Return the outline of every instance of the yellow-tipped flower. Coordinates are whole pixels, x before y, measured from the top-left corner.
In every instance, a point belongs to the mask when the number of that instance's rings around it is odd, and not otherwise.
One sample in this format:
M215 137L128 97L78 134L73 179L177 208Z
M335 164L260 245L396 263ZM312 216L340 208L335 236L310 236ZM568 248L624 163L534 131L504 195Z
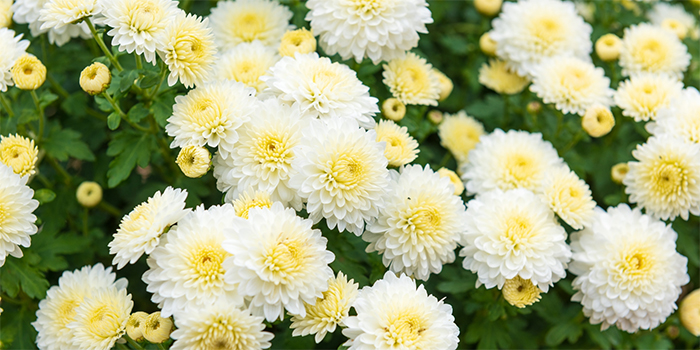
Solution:
M410 163L417 157L418 152L418 144L414 138L410 136L406 127L400 127L392 121L388 120L382 120L375 126L375 131L377 135L377 142L386 142L386 147L384 153L390 166L397 167Z
M270 208L273 203L271 197L269 193L264 191L256 191L252 196L247 192L242 192L237 199L232 202L236 215L243 218L248 219L248 214L251 208Z
M134 340L139 341L143 339L142 324L143 322L149 315L145 312L140 311L132 313L127 321L126 328L126 332L129 337Z
M438 78L440 90L438 101L442 101L446 99L451 93L454 87L452 80L443 73L437 69L433 67L432 71Z
M454 186L455 189L454 194L458 196L461 195L465 188L463 183L457 174L453 171L443 167L436 172L442 177L446 177L451 181Z
M406 113L406 106L402 102L395 98L389 98L383 102L382 107L382 114L388 119L395 121L399 121L403 119Z
M487 55L491 56L495 56L496 55L497 43L491 38L490 33L491 32L486 32L480 37L479 42L479 46L482 52Z
M685 297L680 304L680 320L684 327L691 333L697 337L700 336L700 289L696 289Z
M661 27L671 31L677 35L680 40L682 40L686 37L688 33L688 28L684 24L677 20L670 18L662 20Z
M206 174L210 168L211 158L210 152L204 146L190 145L181 149L178 155L176 162L182 171L187 177L194 178L198 178Z
M609 133L615 125L615 120L610 108L598 104L588 108L582 119L582 128L592 137L600 137Z
M8 27L12 24L12 20L13 12L11 7L13 4L13 0L0 0L0 28L4 28ZM2 346L0 342L0 347Z
M596 53L601 60L606 61L614 61L619 58L622 46L622 42L620 38L614 34L610 33L602 36L596 41L595 45L595 49Z
M77 189L76 193L76 197L79 203L86 208L90 208L94 207L99 204L103 196L103 192L101 187L98 183L90 181L86 181L81 183Z
M161 317L161 312L154 312L146 317L141 323L141 330L144 338L150 342L156 344L161 343L169 339L170 335L173 330L173 323L171 319Z
M481 84L494 91L501 94L516 94L521 92L530 82L526 77L523 77L508 69L504 61L496 59L492 59L487 63L483 64L479 71L479 81Z
M82 71L80 77L80 85L83 90L91 95L96 95L101 93L109 87L111 80L111 73L108 67L99 62L95 62Z
M541 299L541 290L529 280L526 280L518 275L514 278L506 280L502 289L502 293L506 301L512 305L521 308L528 306L533 304Z
M614 182L618 184L622 184L622 182L625 177L629 171L629 166L627 162L623 162L615 165L611 168L611 177L613 181Z
M12 168L15 173L21 176L33 175L36 171L35 170L38 154L38 149L35 145L33 140L17 135L0 136L0 162Z
M310 31L304 28L301 28L296 30L288 31L283 35L279 49L279 54L282 56L293 56L297 53L304 54L310 53L316 51L317 43L312 31Z
M19 89L26 90L36 90L45 82L46 76L46 68L39 59L32 55L28 54L25 54L15 61L12 71L12 78L15 84Z
M503 0L474 0L474 5L477 11L483 15L490 17L494 16L499 13L502 5Z

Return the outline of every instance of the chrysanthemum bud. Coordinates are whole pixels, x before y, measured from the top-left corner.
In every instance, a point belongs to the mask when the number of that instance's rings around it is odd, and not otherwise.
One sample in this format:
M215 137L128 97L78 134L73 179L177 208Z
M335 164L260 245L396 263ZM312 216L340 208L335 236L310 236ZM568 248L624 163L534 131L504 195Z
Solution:
M86 181L80 184L76 192L76 197L79 203L83 206L87 208L91 208L99 204L102 198L103 194L101 186L98 183L90 181Z
M0 136L0 162L12 168L15 173L21 176L34 175L38 156L38 149L35 145L33 140L17 135Z
M594 105L589 107L582 119L582 127L591 137L600 137L609 133L615 125L615 120L613 115L609 108L601 105Z
M623 162L615 165L611 168L611 177L613 181L614 182L618 184L622 184L622 182L625 177L629 171L629 166L627 162Z
M306 54L316 51L317 43L312 31L310 31L304 28L301 28L296 30L288 31L283 35L279 49L279 54L282 56L294 56L295 53Z
M667 328L666 329L666 335L671 339L676 339L680 334L679 326L671 325Z
M438 78L440 87L440 91L438 101L442 101L446 99L451 93L454 87L452 80L443 73L437 69L433 67L432 71Z
M395 121L399 121L403 119L405 115L406 111L406 106L402 102L395 98L389 98L383 102L382 107L382 114L388 119Z
M490 36L490 32L486 32L480 37L479 42L479 46L482 52L487 55L491 56L495 56L496 52L497 44Z
M678 36L679 39L682 40L686 37L689 29L684 24L677 20L670 18L662 20L661 27L671 31Z
M46 68L39 59L32 55L28 54L23 54L15 63L12 68L12 78L15 84L19 89L26 90L36 90L45 82L46 76Z
M528 103L526 107L527 112L531 114L537 114L541 111L542 107L542 104L538 101L532 101Z
M609 33L602 36L596 41L595 45L595 49L596 53L601 60L606 61L614 61L618 59L621 51L622 45L621 39L614 34Z
M211 154L205 147L193 145L189 145L181 149L178 155L176 162L182 171L187 177L196 178L203 176L208 172L211 161Z
M161 312L154 312L146 317L142 322L141 327L142 334L145 339L152 343L162 343L168 339L173 329L173 323L171 319L161 317Z
M454 186L455 190L454 194L458 196L461 195L465 188L463 183L457 174L453 171L443 167L436 172L442 177L446 177L451 181Z
M681 302L679 312L680 310L680 319L683 326L692 334L696 336L700 336L700 289L698 289L688 294Z
M140 311L132 313L127 321L126 328L126 332L129 337L134 340L139 341L143 338L142 327L143 322L149 315L145 312Z
M436 110L432 110L428 112L427 116L429 121L434 124L437 125L441 123L443 119L443 113L440 111Z
M87 67L81 72L80 81L80 85L83 90L91 95L96 95L101 93L109 87L111 80L111 73L108 67L101 63L96 62Z
M526 280L518 275L516 277L505 281L502 289L502 293L506 301L512 305L521 308L531 305L540 300L541 298L540 293L542 291L529 280Z
M502 5L503 0L475 0L474 5L477 11L483 15L491 17L499 13Z

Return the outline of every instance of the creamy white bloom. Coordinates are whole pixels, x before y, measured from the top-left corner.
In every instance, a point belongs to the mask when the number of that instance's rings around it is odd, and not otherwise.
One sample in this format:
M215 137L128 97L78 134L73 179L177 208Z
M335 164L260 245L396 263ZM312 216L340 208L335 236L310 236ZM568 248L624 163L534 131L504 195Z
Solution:
M463 267L478 275L477 286L484 284L487 289L495 287L502 288L506 280L519 276L525 280L529 280L545 292L556 282L565 277L567 264L571 257L571 251L566 243L567 233L556 221L553 213L542 199L530 191L523 189L505 191L497 190L481 194L467 204L466 231L463 235L463 248L460 252L460 256L464 256Z
M99 263L93 266L85 266L79 270L69 271L64 271L58 281L58 285L53 286L46 292L46 298L39 302L39 308L36 313L37 319L32 324L38 333L36 341L38 347L43 350L49 350L72 349L74 335L67 327L75 318L77 309L85 297L89 297L98 290L106 288L125 289L128 283L125 277L115 281L116 275L111 271L111 267L106 268Z
M302 317L306 315L304 303L314 303L328 288L328 280L333 277L333 272L328 265L335 259L334 254L326 249L327 240L318 229L312 229L313 221L298 217L293 209L283 207L281 203L277 202L269 208L252 208L249 212L249 219L228 228L223 246L229 255L225 263L226 271L225 280L245 296L252 314L256 316L263 316L270 322L284 318L284 308L291 313Z
M683 88L683 83L672 77L665 74L640 73L633 76L629 79L620 83L614 97L615 102L622 110L623 116L632 117L636 121L644 121L655 120L658 110L670 105L671 100L680 94Z
M6 28L0 28L0 51L4 53L0 57L0 92L6 92L8 86L13 86L11 70L15 62L18 59L25 54L29 44L29 40L21 40L22 34L15 36L15 32L13 30Z
M357 120L361 126L368 129L373 127L375 122L372 117L379 112L377 99L369 95L369 88L363 84L356 76L356 72L345 65L331 62L328 57L320 57L316 52L308 54L297 54L293 57L284 57L271 68L268 75L261 78L268 86L268 91L287 104L296 104L304 114L323 119L338 117Z
M271 0L227 0L218 2L216 7L212 8L209 18L213 29L217 46L223 50L234 48L238 44L250 42L258 40L266 46L274 47L278 46L286 30L294 28L289 23L293 15L287 7Z
M315 224L324 217L329 228L333 229L337 226L340 232L347 230L358 236L362 233L365 223L378 216L379 211L384 205L384 198L389 181L388 162L384 154L385 144L376 141L376 134L373 130L367 131L361 128L352 120L344 118L330 118L327 122L312 120L310 125L302 131L302 142L295 151L295 158L292 165L296 173L291 176L289 184L307 203L306 209Z
M691 37L693 37L692 32L697 31L697 23L694 16L686 11L681 3L672 5L664 2L660 2L655 4L646 14L651 23L657 26L662 26L665 21L673 20L678 22L682 26L686 33L691 32ZM697 37L693 38L697 40Z
M170 335L175 341L169 349L176 350L203 349L265 349L271 346L270 341L275 337L272 333L264 331L263 317L251 316L249 311L240 309L239 305L232 303L226 299L222 299L214 305L208 305L202 308L189 308L175 315L175 324L178 328Z
M481 194L494 189L508 190L518 188L524 188L537 192L541 191L542 181L546 173L563 164L552 144L542 139L542 135L538 133L531 134L527 132L511 130L506 133L497 128L492 134L481 136L479 143L469 153L469 162L464 165L462 178L469 194Z
M242 192L251 191L264 191L270 193L271 200L281 202L286 206L291 206L298 210L302 208L302 200L298 193L289 186L290 176L295 172L292 168L292 163L295 158L295 147L301 142L302 136L301 130L308 124L310 117L302 117L298 108L280 103L277 99L270 99L260 103L253 118L241 128L240 137L229 157L225 157L218 153L214 158L214 175L217 179L217 188L226 194L225 201L234 201Z
M347 327L342 333L350 339L343 345L355 350L424 349L455 350L459 341L459 329L452 314L452 307L426 292L423 285L416 287L415 281L403 274L399 278L392 272L387 272L382 279L376 281L372 286L363 287L353 305L358 315L348 317L345 323Z
M137 55L144 55L146 61L155 64L156 52L156 38L170 22L174 21L179 11L176 1L168 0L97 0L101 7L101 12L105 19L103 23L113 28L107 34L112 37L112 46L119 46L119 50L131 53L135 51Z
M586 60L592 49L590 37L593 28L577 14L574 3L556 0L527 0L517 2L504 2L500 16L492 21L493 29L490 34L491 39L496 42L496 52L498 57L504 60L521 76L531 76L534 72L535 67L544 59L560 55L570 55Z
M584 315L590 318L592 324L602 323L601 329L605 329L612 325L631 333L644 329L653 329L665 320L677 307L675 303L681 293L681 287L690 281L687 272L687 259L676 252L676 232L668 225L641 213L640 209L631 210L625 203L616 207L612 207L606 212L598 208L592 225L584 230L572 234L573 259L570 266L570 271L577 275L572 284L577 293L571 299L582 303Z
M242 43L220 54L217 60L211 80L231 80L240 82L249 87L255 88L258 93L262 92L267 86L260 78L280 59L276 50L268 46L264 46L261 42L256 40L250 43Z
M390 120L380 120L374 129L377 134L377 142L385 142L386 146L384 153L388 161L390 166L399 167L407 164L415 160L419 152L418 148L419 146L416 140L408 133L408 129L404 126L400 127L394 122Z
M591 223L594 212L593 211L596 204L592 197L592 193L588 185L566 166L564 166L551 170L547 173L543 181L542 194L549 207L565 222L573 228L579 230Z
M454 251L464 229L463 223L466 219L464 204L460 197L454 194L454 186L449 179L431 170L429 166L423 168L419 165L411 165L402 168L400 176L392 180L388 187L385 199L385 207L381 210L377 219L370 224L361 237L370 243L366 249L367 252L377 251L381 254L384 265L397 273L403 273L421 280L428 280L431 273L438 274L442 269L442 265L453 262L455 258Z
M12 3L13 5L13 0L0 0L0 28L5 27L9 27L12 23L12 18L13 14L11 9Z
M573 113L583 116L588 108L596 104L608 107L613 104L612 97L614 92L610 87L610 79L606 77L603 68L595 67L591 62L574 57L560 56L544 60L532 70L533 80L530 90L535 93L546 103L553 103L556 108L564 113Z
M623 181L630 203L637 203L639 207L644 208L646 213L653 217L672 220L679 216L684 220L688 220L689 212L694 215L700 215L700 145L686 142L670 135L661 135L648 138L646 143L638 145L632 154L637 161L628 163L629 170Z
M7 255L11 255L18 258L24 256L19 246L28 247L31 245L30 236L38 232L35 223L37 219L33 212L39 205L39 202L33 198L34 192L27 184L28 176L21 177L20 175L14 173L12 169L4 164L0 163L0 266L4 265Z
M92 293L86 296L75 310L75 318L66 326L73 335L72 344L74 348L90 350L110 350L126 331L126 324L133 307L132 295L127 293L126 288L120 289L114 286L109 287L93 289Z
M375 65L383 60L387 61L401 56L407 51L417 46L419 38L419 33L427 33L426 24L434 23L426 0L361 0L357 1L335 0L308 0L305 5L310 9L305 19L310 22L313 32L319 36L319 42L325 52L331 55L338 53L345 60L353 58L359 63L366 57L370 58Z
M162 192L158 191L145 202L138 205L128 214L123 217L113 239L108 245L110 249L110 254L115 254L113 261L119 270L128 263L133 264L144 254L150 254L158 245L161 236L165 230L189 213L191 209L185 209L185 201L187 197L187 190L175 189L169 186Z
M39 20L43 22L40 29L45 30L52 28L60 28L67 25L72 24L89 17L98 14L100 10L100 6L96 5L98 0L48 0L39 12Z
M655 122L648 123L644 126L652 135L661 135L666 134L681 138L687 142L696 143L700 143L700 93L693 87L689 87L685 89L666 106L658 109Z
M451 152L455 158L458 164L463 164L467 162L470 151L477 145L481 137L484 133L484 128L482 124L473 117L468 115L463 109L455 114L451 114L445 113L443 121L438 126L438 135L440 139L440 144Z
M143 280L147 285L147 291L153 293L152 301L160 307L162 316L167 317L189 306L197 308L215 304L218 300L227 299L233 303L242 304L243 300L235 286L224 279L227 269L222 262L230 255L222 246L225 236L224 231L232 227L239 226L245 220L235 215L235 211L229 203L219 206L213 206L206 210L200 205L182 219L163 236L160 243L147 259L149 270L144 273Z
M256 109L258 101L254 98L255 90L237 82L229 81L219 81L205 84L189 91L186 96L177 96L173 108L173 115L169 118L165 129L169 136L174 137L171 148L182 147L190 145L218 147L221 153L226 156L233 151L234 144L238 141L239 136L237 130L250 119Z
M430 63L423 58L411 52L407 52L406 54L396 58L383 65L383 82L389 89L393 96L404 104L425 105L437 106L440 95L441 89L439 76Z
M84 39L92 38L89 28L86 23L72 24L68 24L58 28L54 27L46 29L41 29L44 22L39 19L41 10L48 0L16 0L11 8L13 12L13 18L16 23L24 24L28 24L32 36L37 37L40 35L48 32L49 42L58 46L62 46L74 37L80 37Z
M678 79L682 79L684 73L690 63L691 55L687 52L687 48L673 32L661 28L647 23L643 23L625 28L622 40L622 48L620 54L619 63L622 68L622 74L626 76L634 75L641 72L662 73L670 75Z

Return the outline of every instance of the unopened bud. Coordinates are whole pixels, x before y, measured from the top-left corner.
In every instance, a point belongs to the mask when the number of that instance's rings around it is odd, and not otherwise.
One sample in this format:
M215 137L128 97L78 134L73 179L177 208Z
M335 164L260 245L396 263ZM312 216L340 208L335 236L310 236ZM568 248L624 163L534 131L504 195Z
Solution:
M101 186L98 183L90 181L85 181L78 186L76 193L76 197L79 203L83 206L87 208L91 208L99 204L102 198L103 194Z
M483 15L490 17L494 16L500 12L501 7L503 0L475 0L474 5L477 11Z
M596 53L601 60L606 61L614 61L618 59L622 48L622 43L621 39L614 34L609 33L602 36L596 41L595 45L595 49Z
M388 119L395 121L399 121L403 119L406 113L406 106L402 102L395 98L389 98L383 102L382 107L382 112L384 116Z
M87 67L81 72L80 79L80 85L83 90L91 95L96 95L101 93L109 87L111 80L111 73L108 67L101 63L96 62Z
M531 114L537 114L541 111L542 107L541 103L537 101L532 101L528 103L526 107L527 112Z
M173 323L171 319L161 317L161 312L154 312L145 318L142 323L142 332L145 339L152 343L158 344L164 342L169 338L173 328Z
M19 89L26 90L36 90L45 82L46 76L46 68L39 59L32 55L28 54L25 54L16 60L12 68L12 78L15 84Z
M135 312L131 314L127 321L126 328L126 332L129 337L134 340L139 341L143 338L142 327L142 323L149 315L145 312L138 311L140 312Z
M624 162L623 163L619 163L615 165L611 168L611 177L613 181L614 182L618 184L622 184L622 182L629 170L629 166L628 163Z
M196 178L203 176L208 172L211 161L211 156L209 151L203 146L190 145L182 148L178 155L176 162L182 171L187 177Z
M442 112L437 110L432 110L428 112L428 120L432 123L436 125L440 124L442 121L444 117Z
M480 37L479 42L479 46L482 52L487 55L491 56L495 56L496 54L497 43L491 38L490 33L491 32L486 32Z

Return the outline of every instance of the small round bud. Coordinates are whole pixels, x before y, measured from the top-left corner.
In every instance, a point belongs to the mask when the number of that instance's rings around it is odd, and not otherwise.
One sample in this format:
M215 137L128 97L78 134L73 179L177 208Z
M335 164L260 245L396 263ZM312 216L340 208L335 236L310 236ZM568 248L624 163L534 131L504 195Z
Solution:
M111 80L111 73L108 67L101 63L96 62L87 67L81 72L80 79L80 85L83 90L91 95L96 95L101 93L109 87Z
M595 45L595 49L596 53L601 60L606 61L616 61L619 57L622 46L622 40L614 34L609 33L602 36L596 41Z
M666 334L671 340L676 339L680 334L679 326L671 325L667 328L666 329Z
M442 121L444 117L442 112L437 110L430 110L427 115L430 122L436 125L440 124Z
M611 168L611 177L613 181L614 182L618 184L622 184L622 182L629 170L629 166L628 163L624 162L623 163L619 163L615 165Z
M542 107L542 104L538 101L532 101L528 103L526 107L527 112L531 114L537 114L541 111Z
M406 106L402 102L395 98L389 98L383 102L382 107L382 112L384 116L388 119L395 121L399 121L403 119L406 113Z
M139 311L140 312L135 312L131 314L127 321L126 328L126 332L129 337L134 340L139 341L143 338L142 328L142 324L144 320L148 317L148 313Z
M282 56L294 56L295 53L306 54L316 51L317 43L312 31L303 28L292 30L293 31L288 31L283 35L279 49L279 54Z
M494 16L499 13L502 5L503 0L474 0L474 5L477 11L483 15L490 17Z
M144 338L150 342L157 344L168 340L173 329L173 323L171 319L161 317L161 312L154 312L146 317L142 322L141 330Z
M432 71L438 78L440 90L438 101L442 101L446 99L451 93L454 87L452 80L443 73L437 69L433 67Z
M36 90L45 82L46 76L46 68L39 59L32 55L28 54L23 54L15 63L12 68L12 78L15 84L19 89L26 90Z
M210 168L211 160L211 154L205 147L193 145L189 145L181 149L178 155L176 162L182 171L187 177L194 178L198 178L206 174Z
M443 167L436 172L442 177L446 177L450 180L453 185L455 189L454 194L458 196L461 195L465 188L463 183L457 174L453 171Z
M679 39L682 40L686 37L688 32L688 28L683 24L679 21L675 19L667 18L662 21L661 27L666 29L676 34Z
M99 204L102 199L103 194L101 186L98 183L90 181L85 181L78 186L76 193L76 197L79 203L86 208L90 208L94 207Z
M533 304L541 299L541 290L530 281L524 279L517 274L514 278L506 280L503 286L502 291L505 300L510 304L519 308L523 308Z
M588 107L588 109L582 119L582 128L592 137L600 137L609 133L615 125L615 120L613 115L609 108L598 104Z
M479 42L479 46L482 52L487 55L490 56L495 56L496 54L497 43L491 38L490 33L491 32L486 32L480 37Z
M680 311L680 319L682 324L689 332L697 337L700 336L700 289L696 289L683 298L680 304L679 313Z

